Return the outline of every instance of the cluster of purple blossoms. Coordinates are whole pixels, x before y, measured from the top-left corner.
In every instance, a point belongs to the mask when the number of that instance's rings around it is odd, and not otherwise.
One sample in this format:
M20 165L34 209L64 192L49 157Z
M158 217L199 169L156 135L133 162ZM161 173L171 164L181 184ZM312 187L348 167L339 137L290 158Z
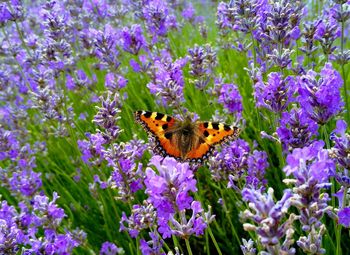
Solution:
M123 50L130 53L134 55L138 55L139 51L143 48L147 48L147 43L145 38L143 35L143 31L141 26L137 24L133 24L130 29L126 27L122 29L121 36L121 46Z
M55 203L58 197L54 192L52 201L49 201L49 198L43 195L35 195L28 203L20 202L18 211L14 206L9 206L7 201L2 201L0 205L0 254L15 254L19 253L28 254L70 254L74 248L82 244L87 236L84 232L77 230L71 231L65 230L63 233L60 231L63 218L65 217L64 210L58 207Z
M279 201L275 202L273 194L274 190L270 187L265 194L258 190L247 188L242 190L242 196L243 200L249 203L249 209L247 209L241 213L241 217L246 221L251 219L252 223L244 223L243 226L244 230L257 233L259 241L267 253L272 254L295 254L295 248L292 246L294 242L293 236L294 234L294 230L292 226L294 222L299 217L294 214L290 214L288 218L284 220L287 215L287 211L291 205L291 201L293 194L291 190L285 190L283 196ZM254 250L251 247L250 250Z
M219 95L218 102L223 105L225 110L227 110L229 114L234 114L237 120L239 120L242 118L243 106L242 101L242 97L236 85L231 83L225 83L223 84L215 83L216 90L219 90Z
M188 59L179 59L173 62L168 58L163 58L163 59L155 61L152 67L151 82L147 84L147 86L152 94L156 95L160 98L163 105L172 106L178 109L184 100L183 87L184 89L184 79L182 69L186 63Z
M100 255L109 255L124 254L124 250L122 248L118 248L114 243L106 242L105 241L102 245L100 252Z
M94 118L93 122L97 124L101 129L94 134L87 133L88 140L79 140L78 145L82 153L82 160L87 164L91 166L99 167L105 163L113 169L108 179L104 178L100 174L94 175L94 181L89 187L92 194L96 194L97 184L102 189L109 187L117 189L118 194L117 198L123 201L133 200L133 194L143 187L142 180L144 176L142 169L142 164L138 163L141 159L147 147L143 141L137 139L131 140L126 143L117 143L117 139L122 131L119 127L117 123L120 118L120 111L121 103L116 93L113 99L110 92L106 99L101 98L102 102L102 107L97 107L98 111Z
M231 46L239 51L248 52L249 56L254 58L254 63L258 62L264 72L273 66L276 66L282 69L289 67L292 61L291 58L292 51L289 46L300 37L300 31L299 26L304 7L301 1L293 2L293 4L286 0L275 2L271 2L259 0L241 0L237 1L232 1L228 3L221 2L218 6L217 17L217 24L220 30L221 35L228 36L232 30L240 33L236 36L237 46ZM244 40L238 35L243 34L247 36ZM252 47L251 52L249 49Z
M331 136L331 140L335 143L331 150L332 157L336 159L336 161L339 165L340 168L345 169L350 169L350 159L348 153L349 155L350 143L350 139L349 134L346 133L347 125L345 121L343 120L338 120L336 124L336 128L333 132ZM348 182L350 186L350 178Z
M158 172L157 174L151 167L146 168L145 186L148 199L144 201L142 205L134 205L130 216L128 217L123 213L120 230L124 231L128 231L131 237L135 238L139 235L140 231L149 229L150 241L140 240L140 248L144 254L163 254L161 252L164 241L160 237L160 233L163 238L168 238L174 235L186 239L193 235L202 235L207 226L214 218L210 211L206 212L202 209L200 202L194 201L189 192L196 192L197 190L193 172L190 168L188 163L180 163L172 158L163 158L159 156L153 156L150 161L150 166L154 166ZM187 218L188 211L192 212L191 217Z
M257 28L259 20L259 15L264 5L263 1L258 0L246 1L241 0L237 1L230 1L229 3L221 2L219 3L217 11L217 24L219 28L224 35L231 31L239 31L247 33L251 32Z
M306 75L303 75L298 82L298 90L299 96L297 99L303 109L311 119L315 121L320 125L324 125L333 117L341 111L343 107L343 103L341 98L340 89L343 83L342 76L334 69L330 63L327 63L318 75L314 70L309 70Z
M181 14L182 14L182 17L189 22L194 25L197 25L203 22L204 17L202 16L196 16L196 9L194 8L192 3L190 2L186 3L185 1L185 6Z
M346 133L347 126L346 122L342 120L337 120L336 128L333 132L330 139L334 142L334 146L330 149L330 155L335 161L338 167L334 177L341 186L340 190L335 194L339 201L338 222L344 226L350 228L350 208L347 204L347 199L348 191L350 187L350 175L349 171L350 167L350 159L349 155L350 147L350 137L348 133Z
M97 108L98 112L95 116L93 122L97 124L102 130L98 130L98 132L94 134L86 133L87 140L78 140L78 146L82 153L81 157L84 163L91 164L96 166L100 166L104 159L105 153L105 146L110 144L118 138L121 131L116 122L120 119L119 114L120 112L119 107L121 106L116 93L114 98L111 98L110 92L105 100L101 97L102 102L102 106Z
M194 78L193 82L197 88L203 90L209 83L213 73L213 69L217 66L218 62L217 61L216 53L210 45L207 44L203 47L195 45L195 47L188 50L189 56L188 55L190 66L190 70L189 72Z
M238 139L224 146L220 152L216 152L213 157L209 159L209 166L211 171L212 177L215 181L228 181L228 187L236 189L240 192L241 187L237 187L237 183L241 178L245 179L245 187L249 187L263 190L267 182L264 178L266 168L269 166L266 152L255 150L252 152L247 142L241 139Z
M321 19L317 26L314 39L320 42L323 52L327 57L331 54L333 53L337 46L333 46L334 43L336 39L340 37L341 32L339 26L339 24L333 19Z
M293 101L293 94L295 93L296 87L295 81L293 77L289 76L284 79L281 74L273 72L268 75L268 79L267 83L263 82L262 77L259 78L259 81L254 84L255 91L254 96L256 100L256 104L258 107L262 107L266 108L275 113L281 113L286 110L289 103Z
M162 234L163 238L167 238L173 235L179 236L183 238L187 238L192 235L201 235L206 227L213 219L213 217L203 217L204 212L201 206L200 202L196 201L190 196L190 192L196 192L197 190L193 172L190 168L188 163L180 163L172 158L165 158L160 164L161 158L160 156L154 156L149 164L155 166L159 173L158 175L152 168L146 168L146 176L145 180L146 192L149 196L148 200L155 208L157 212L158 231ZM185 216L188 210L192 211L192 215L189 220Z
M94 53L96 57L100 60L99 64L101 68L108 69L112 71L117 71L121 63L120 62L120 53L117 47L118 40L119 38L117 29L110 25L106 25L103 30L104 31L93 29L90 30L90 35L93 39L94 45Z
M150 229L157 225L157 213L153 205L153 204L146 200L144 200L142 205L137 204L133 206L132 211L131 209L131 214L128 218L125 213L123 211L120 223L120 231L128 231L131 237L135 238L139 235L140 231Z
M302 229L305 235L300 236L297 242L298 246L306 253L317 253L322 254L326 251L322 247L322 237L327 229L321 220L325 213L331 214L331 207L327 205L330 199L328 193L323 191L331 186L329 178L335 175L335 165L333 161L329 156L327 150L323 149L324 141L318 141L306 147L294 149L292 153L287 156L287 165L283 170L287 176L294 177L283 181L286 183L293 185L293 194L291 198L290 203L298 209L299 213L299 220L302 226Z
M118 195L116 198L125 201L130 201L134 199L134 194L139 190L143 188L143 180L145 175L142 169L142 164L138 163L141 159L144 152L147 147L142 140L134 139L136 140L131 140L127 143L123 144L114 144L106 150L105 158L108 162L108 166L112 167L113 171L109 180L112 188L117 189Z
M283 112L281 117L280 124L276 131L280 141L281 141L283 149L285 152L293 150L295 148L302 148L309 145L311 143L318 133L318 126L316 122L309 117L303 109L298 109L294 108L289 112Z
M167 2L158 0L151 0L143 6L143 18L145 19L147 28L152 37L152 44L157 42L166 36L167 32L172 28L177 28L177 24L176 17L170 13L170 11L168 7Z
M45 148L44 144L33 148L29 143L20 140L19 133L15 131L11 131L1 128L0 129L0 161L3 165L0 169L0 174L1 186L7 188L15 195L20 196L31 197L37 193L41 189L42 185L41 174L34 171L36 166L35 159L35 154L45 152Z

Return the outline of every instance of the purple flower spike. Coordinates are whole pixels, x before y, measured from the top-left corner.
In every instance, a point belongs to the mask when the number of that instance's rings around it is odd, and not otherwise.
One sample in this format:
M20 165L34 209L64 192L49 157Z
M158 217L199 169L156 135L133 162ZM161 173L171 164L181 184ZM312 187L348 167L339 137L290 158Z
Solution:
M338 212L339 224L341 224L347 228L349 228L350 226L350 207L346 207L344 208L343 208Z
M118 109L122 106L116 92L114 98L112 98L112 93L108 93L108 95L106 99L101 98L102 103L102 107L97 107L98 111L98 112L95 116L93 122L105 129L105 132L101 134L103 137L108 143L115 140L119 135L121 131L118 125L117 126L117 122L120 118L119 113L120 115L120 110Z
M161 156L154 156L150 163L157 168L159 174L156 174L152 168L146 168L146 178L145 180L146 192L149 196L148 201L156 208L158 220L159 231L165 239L173 235L177 235L186 238L194 234L197 235L201 235L209 223L213 220L213 216L210 215L210 211L205 214L199 202L193 200L189 193L197 191L196 184L192 170L189 167L189 163L180 163L172 158L164 158L161 163ZM187 220L185 215L187 210L192 210L192 217Z
M157 214L153 205L148 202L149 201L144 201L143 205L135 205L133 206L131 214L129 218L128 218L124 212L123 213L120 223L120 230L123 231L128 231L130 235L130 236L134 238L138 236L139 232L144 229L150 229L156 225L157 219Z
M143 31L140 25L136 24L133 24L130 29L126 27L122 29L121 35L122 39L121 41L123 50L130 53L134 55L137 55L141 49L146 47L147 45L146 41L143 35Z
M184 100L183 90L184 86L184 79L182 69L186 63L186 59L179 59L172 63L165 59L161 60L156 60L154 64L152 76L152 81L146 85L150 90L151 93L156 95L160 97L162 101L163 105L179 107Z
M102 63L103 67L111 69L113 71L117 70L120 64L119 57L119 52L116 47L118 40L118 33L115 28L109 25L106 25L103 31L95 30L93 29L90 31L94 39L95 53L96 57L100 59Z
M172 27L176 27L176 20L175 16L169 14L169 10L166 1L152 0L145 5L143 9L143 17L145 18L147 27L149 33L153 36L152 43L156 43L159 37L163 37L167 34L168 30Z
M242 102L242 98L236 85L234 84L223 84L220 90L220 95L218 101L220 103L227 109L229 113L236 114L238 120L239 119L240 119L242 114L243 108Z
M208 43L203 47L197 45L193 48L188 50L189 55L190 69L189 73L196 79L193 82L198 89L204 89L208 84L212 75L214 67L218 65L216 53L210 45Z
M19 248L22 247L21 253L26 254L71 254L74 248L82 244L87 235L83 232L78 230L59 232L61 228L63 218L65 217L64 210L58 207L55 202L58 197L54 192L52 202L47 196L35 195L32 201L20 202L18 205L20 213L12 206L8 206L7 201L2 201L0 205L0 254L15 254L19 252Z
M157 232L150 232L149 235L151 238L151 240L150 241L146 241L143 239L140 240L140 249L143 255L152 255L156 254L165 255L165 253L161 253L161 251L164 241L162 240Z
M293 175L297 180L299 184L310 182L314 185L318 183L318 184L327 183L330 177L334 175L335 171L335 166L333 160L329 158L327 150L323 149L324 143L323 141L317 141L310 145L310 146L299 149L300 148L295 149L291 154L287 156L287 166L282 170L288 175Z
M267 156L266 152L254 150L252 153L248 144L248 143L241 139L237 139L226 146L223 146L222 151L215 154L214 157L210 158L209 163L210 168L213 179L217 181L227 180L228 182L227 187L236 189L240 192L242 187L237 187L236 185L237 181L241 179L245 180L246 187L253 187L257 189L264 188L266 181L264 177L266 168L268 167Z
M340 93L340 89L343 83L343 81L339 73L334 69L330 63L326 63L326 64L319 74L318 74L311 70L305 75L300 78L298 84L298 91L300 95L298 98L301 106L308 115L312 119L321 125L325 125L328 121L342 110L344 104L342 101Z
M347 125L345 121L343 120L338 120L336 124L336 128L332 133L330 138L334 143L334 145L331 151L332 156L334 157L341 168L349 170L350 168L350 158L348 153L350 149L350 135L346 133Z
M105 241L102 245L100 252L100 255L110 255L123 254L124 252L122 248L118 248L114 243L106 242Z
M294 230L292 225L297 216L291 213L287 220L282 220L286 215L288 209L291 205L291 200L293 193L289 190L285 190L282 199L276 203L273 197L274 192L272 188L268 189L267 193L262 194L261 191L247 188L242 191L242 198L249 203L250 209L245 210L242 214L243 219L248 219L252 220L253 224L248 223L244 223L243 226L246 231L254 231L256 232L261 243L267 252L274 253L274 251L284 251L285 254L294 254L295 248L291 247L294 241L293 236Z
M268 109L276 113L280 113L284 111L292 100L292 97L295 91L295 83L294 79L290 76L284 79L281 74L273 72L268 75L268 82L264 83L261 79L255 84L255 91L254 95L256 100L256 105L259 107L263 107Z
M327 21L320 20L320 22L317 27L315 37L316 41L320 41L324 54L328 55L333 53L333 51L337 48L334 46L332 46L335 40L339 37L340 37L340 28L338 23L337 25L337 22L330 20L325 20Z
M193 173L190 169L188 163L178 163L174 158L164 158L162 165L160 162L162 158L159 156L154 156L150 163L158 169L160 175L157 175L150 167L146 171L146 180L145 178L146 191L152 204L158 209L158 215L167 217L170 213L174 213L177 208L181 210L190 208L190 205L193 200L188 193L189 191L196 192L197 190L196 185L196 181L193 177Z
M279 138L282 144L284 152L287 152L295 148L301 148L307 146L311 143L313 138L318 134L318 127L317 123L308 116L305 111L301 109L297 109L293 108L290 112L283 112L280 124L276 131Z
M325 188L330 187L329 178L335 174L335 163L329 158L327 150L323 149L324 143L323 141L316 141L307 147L294 149L292 153L287 156L287 166L283 169L288 177L293 175L294 179L286 179L283 181L294 185L293 189L294 193L292 203L299 211L300 217L299 219L302 226L302 230L305 232L305 236L301 236L297 242L298 246L305 252L308 253L312 251L316 251L321 254L325 251L322 247L322 237L325 231L325 227L321 221L322 218L325 213L331 213L331 209L327 204L330 199L328 193L321 191Z

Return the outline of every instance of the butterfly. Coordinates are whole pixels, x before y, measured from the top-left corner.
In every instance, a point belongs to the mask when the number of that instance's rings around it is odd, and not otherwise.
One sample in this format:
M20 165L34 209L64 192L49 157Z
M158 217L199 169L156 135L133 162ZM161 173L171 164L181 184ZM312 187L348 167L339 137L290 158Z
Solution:
M215 145L237 138L240 132L240 128L227 125L222 123L208 122L204 122L198 121L194 122L189 118L182 121L168 115L162 113L146 111L137 111L134 113L136 121L142 125L145 130L155 138L156 144L154 152L164 157L167 156L171 156L180 161L202 162L204 160L212 153Z

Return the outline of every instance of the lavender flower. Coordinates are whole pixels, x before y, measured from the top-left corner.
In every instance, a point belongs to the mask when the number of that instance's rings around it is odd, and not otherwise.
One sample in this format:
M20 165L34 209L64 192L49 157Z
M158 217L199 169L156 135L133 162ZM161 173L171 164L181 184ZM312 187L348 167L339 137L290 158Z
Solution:
M94 39L95 53L96 57L100 59L102 64L104 68L108 68L107 67L113 71L117 70L120 64L119 57L119 52L117 48L118 37L118 33L115 28L109 25L106 25L103 31L92 29L90 31Z
M350 207L344 207L346 208L342 208L338 213L339 223L348 228L350 227Z
M291 38L297 39L299 34L297 30L298 30L298 26L302 15L303 4L297 1L294 5L290 3L286 0L282 0L281 2L272 2L270 9L267 10L265 14L266 14L268 23L267 26L269 32L269 36L271 40L278 44L287 45L290 43Z
M184 80L182 70L187 60L184 59L179 59L174 62L168 62L168 60L156 60L153 67L152 74L152 81L146 85L150 90L151 93L156 95L160 97L162 101L163 105L174 106L175 108L180 106L184 100L183 90L184 84Z
M106 150L105 159L108 163L109 166L113 168L110 180L109 181L111 187L117 189L118 195L116 198L124 201L128 201L133 199L135 193L143 187L143 182L144 174L142 170L142 165L137 162L143 154L146 147L143 141L137 140L132 140L125 144L114 144ZM130 150L127 148L131 148Z
M121 42L123 50L132 54L137 55L141 49L146 47L147 45L146 40L143 35L143 31L140 25L136 24L133 24L130 29L126 27L122 29L121 36Z
M230 83L226 83L218 86L221 86L218 102L222 104L227 109L230 114L235 114L237 119L241 119L242 115L243 107L242 102L242 98L236 85Z
M336 124L336 129L332 132L331 136L331 140L335 143L331 151L331 155L335 158L340 167L344 169L350 169L350 159L349 155L350 145L350 138L349 134L346 133L347 125L345 121L343 120L338 120Z
M327 150L322 149L324 145L323 141L314 142L314 143L307 147L295 149L292 154L287 156L287 166L283 169L287 176L293 175L294 179L287 179L283 181L294 185L293 191L294 193L291 203L299 210L300 217L299 219L302 226L302 230L305 232L305 236L301 236L297 242L298 246L305 252L322 253L325 251L322 247L322 236L325 231L325 227L322 223L321 220L324 214L330 211L330 207L327 204L329 197L327 193L321 190L330 186L329 179L335 172L335 164L328 156Z
M244 169L246 169L248 156L249 156L250 149L248 143L241 139L236 140L231 142L226 146L223 147L221 152L217 152L214 157L209 160L209 164L213 179L216 181L223 180L228 180L230 175L236 175L240 177L244 173Z
M312 55L317 49L318 48L315 44L316 31L319 23L319 21L315 22L310 22L306 23L304 27L304 31L302 33L302 39L304 46L299 48L302 52L304 52L309 59L311 59Z
M257 233L260 242L267 252L274 254L278 252L282 252L285 254L295 254L295 248L291 247L294 242L293 236L294 232L292 225L293 223L298 217L294 214L290 214L286 221L281 221L287 214L288 209L291 205L290 201L292 196L291 190L285 190L282 198L275 203L273 196L274 192L272 188L268 189L267 193L262 194L261 191L245 188L242 192L242 196L245 201L249 202L250 209L245 210L240 216L245 220L250 219L253 223L244 223L243 226L246 231L253 231Z
M307 146L312 142L312 138L317 135L318 127L317 123L311 119L302 109L293 108L290 112L283 112L280 124L276 131L279 138L282 144L283 150L286 152L291 150L295 148L301 148Z
M218 7L217 16L217 20L218 18L217 24L220 29L227 28L244 32L246 33L251 32L257 27L258 23L259 15L258 16L259 10L263 4L263 2L258 0L246 1L240 0L238 1L232 1L228 3L221 2Z
M124 78L124 77L120 75L116 75L113 73L108 73L105 78L105 84L106 88L107 88L112 91L120 91L120 89L124 88L126 85L128 81L128 80Z
M55 252L61 254L71 253L74 247L80 246L86 237L85 233L75 230L71 232L67 230L63 233L59 233L59 228L65 215L63 210L54 203L58 197L54 192L52 202L46 196L36 195L31 202L27 204L23 202L19 203L20 213L14 207L8 205L7 201L2 201L0 205L0 252L6 254L10 253L23 252L23 254L40 254L44 253L51 254Z
M131 214L128 218L124 212L123 211L122 217L120 223L120 231L125 231L127 230L129 232L130 236L134 238L138 236L139 232L144 229L152 229L157 223L157 214L153 205L146 200L145 200L142 205L134 205L132 209Z
M265 174L266 170L269 166L267 153L264 151L260 151L254 150L252 154L248 156L247 163L247 169L246 182L245 186L250 187L256 189L256 190L260 188L264 190L267 184L267 180L265 178Z
M341 185L340 189L335 195L339 201L339 206L338 217L339 223L347 227L350 225L347 223L349 210L345 207L347 199L347 191L350 186L350 177L349 173L350 161L349 153L350 147L350 139L349 134L346 133L347 125L344 120L338 120L336 124L336 129L332 132L331 136L331 140L334 142L334 146L330 150L330 155L335 161L338 167L335 176L336 181Z
M102 133L103 137L106 141L108 143L118 138L118 137L121 132L121 131L118 125L117 127L117 122L120 118L119 116L120 112L119 107L120 109L121 105L117 92L114 97L115 98L110 98L112 97L111 93L109 93L106 99L101 98L102 103L102 107L97 107L98 111L98 112L95 116L93 122L94 122L105 130L106 131Z
M256 105L259 107L263 107L268 109L276 113L280 113L284 111L293 99L292 97L295 91L295 83L294 79L290 76L283 78L281 74L273 72L268 75L268 82L264 83L260 78L258 82L254 85L255 89L254 96L256 100Z
M337 48L334 46L332 46L335 40L339 37L340 37L340 30L337 23L333 22L330 20L323 22L321 19L317 27L315 35L315 39L321 43L322 49L325 55L327 56L333 53L333 51Z
M217 152L209 161L209 165L213 179L216 181L228 181L228 187L233 188L239 191L241 187L237 187L237 181L244 178L246 187L254 187L258 189L265 187L266 181L264 178L265 170L268 166L267 155L265 152L254 150L252 153L248 144L248 143L241 139L238 139L223 147L221 152Z
M300 95L298 98L301 106L308 116L315 121L320 125L324 125L334 116L342 110L343 104L340 93L340 89L343 83L343 81L340 75L337 71L333 69L331 64L327 63L324 67L319 74L311 70L308 71L306 75L302 76L298 83L298 91Z
M219 28L221 33L224 34L226 34L230 32L233 27L235 20L235 10L233 5L230 1L230 3L220 2L217 9L217 19L216 23Z
M189 21L190 23L194 24L195 22L195 18L196 18L195 14L196 12L195 8L194 8L192 3L188 3L185 8L182 12L182 15L184 19Z
M189 73L196 79L193 82L198 89L204 89L209 82L214 68L218 64L217 60L216 53L209 44L208 44L203 47L197 45L193 48L188 50L189 55L190 69Z
M146 241L143 239L140 240L140 249L142 253L143 254L147 255L160 254L166 254L161 252L164 241L160 238L159 234L155 231L156 232L150 232L149 235L151 238L151 240L150 241Z
M123 254L124 252L122 248L118 248L114 243L106 242L105 241L102 245L100 252L100 255L110 255Z
M254 241L251 239L250 239L247 241L246 239L242 239L243 245L240 245L242 251L244 255L255 255L256 253L256 249L254 247Z
M143 16L146 21L148 31L152 36L152 43L156 43L159 39L159 37L164 37L168 31L169 28L176 26L176 20L175 16L170 15L168 6L167 6L166 2L158 0L152 0L145 5L143 9Z
M91 164L99 166L101 163L103 159L104 153L104 149L103 145L107 143L107 141L101 133L94 134L86 133L86 137L90 140L78 140L78 144L79 148L82 153L82 154L81 158L83 162L87 164Z
M189 168L188 163L178 163L174 158L165 158L162 164L160 164L160 156L154 156L151 160L151 164L155 166L159 172L159 176L150 168L146 168L146 178L145 180L146 192L149 196L149 200L157 210L158 222L159 227L158 230L164 238L170 237L172 235L177 235L183 238L187 238L192 235L201 235L207 226L214 217L206 217L207 219L200 215L203 211L199 202L193 200L189 193L190 192L197 192L196 181L193 177L193 173ZM186 210L192 210L192 216L188 221L185 216Z

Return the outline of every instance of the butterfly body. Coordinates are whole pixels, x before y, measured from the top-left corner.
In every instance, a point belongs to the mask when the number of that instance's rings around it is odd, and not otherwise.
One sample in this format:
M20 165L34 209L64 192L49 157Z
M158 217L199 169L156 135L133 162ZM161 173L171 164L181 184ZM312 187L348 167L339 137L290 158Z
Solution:
M215 144L221 143L230 140L237 138L240 131L240 129L236 127L231 127L222 123L204 122L194 122L187 118L182 121L162 113L143 111L136 111L135 116L136 120L152 135L156 138L156 143L155 152L163 156L171 156L183 161L193 161L200 162L204 159L206 159L213 149Z

